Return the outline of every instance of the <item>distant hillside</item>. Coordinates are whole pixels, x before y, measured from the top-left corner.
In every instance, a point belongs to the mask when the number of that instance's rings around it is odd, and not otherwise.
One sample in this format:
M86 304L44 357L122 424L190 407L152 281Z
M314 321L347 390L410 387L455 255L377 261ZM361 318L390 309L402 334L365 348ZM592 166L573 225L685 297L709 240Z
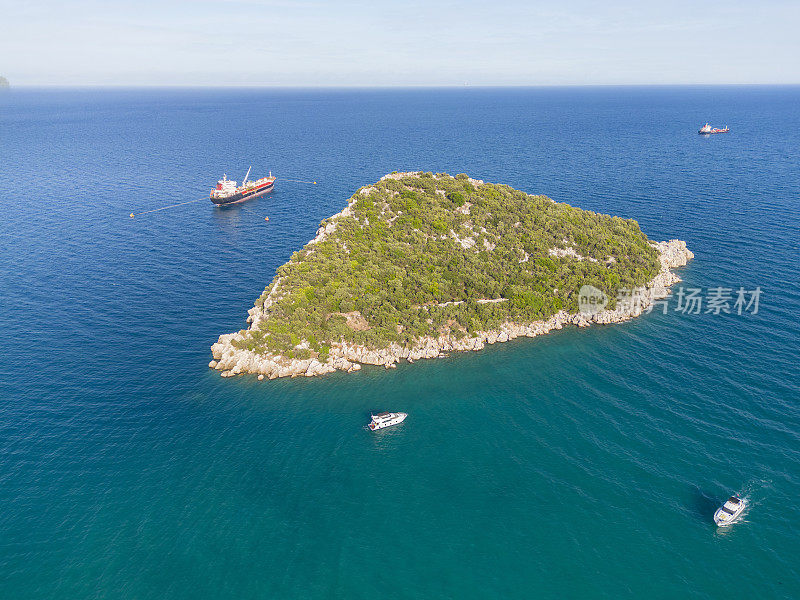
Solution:
M0 88L6 88L10 87L9 81L4 77L0 75Z

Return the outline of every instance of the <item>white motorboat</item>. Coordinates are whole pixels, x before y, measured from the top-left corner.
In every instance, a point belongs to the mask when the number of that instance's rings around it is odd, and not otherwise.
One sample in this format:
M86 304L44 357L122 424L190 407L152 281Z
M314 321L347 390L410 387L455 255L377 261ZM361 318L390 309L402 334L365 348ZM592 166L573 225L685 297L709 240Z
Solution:
M735 495L733 495L714 514L714 521L719 527L729 526L739 518L746 507L746 502L742 499Z
M407 413L397 412L382 412L380 413L371 415L372 421L368 424L368 428L373 431L399 424L404 421L407 416Z

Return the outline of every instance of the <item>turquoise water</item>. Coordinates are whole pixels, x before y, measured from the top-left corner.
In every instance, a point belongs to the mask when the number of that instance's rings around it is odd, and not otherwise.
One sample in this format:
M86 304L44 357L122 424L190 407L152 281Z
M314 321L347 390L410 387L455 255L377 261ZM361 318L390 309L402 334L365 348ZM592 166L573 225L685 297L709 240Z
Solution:
M800 426L798 349L800 87L500 90L117 90L15 90L0 97L0 171L5 189L0 241L0 329L5 357L0 366L0 597L5 598L702 598L791 598L800 596ZM562 331L437 360L303 380L223 379L206 367L216 336L243 327L246 311L279 266L359 187L392 170L419 169L467 173L594 210L636 218L652 239L684 238L697 256L681 273L686 287L763 288L757 315L655 313L620 326ZM320 182L314 186L279 181L273 194L229 209L214 209L207 200L130 219L128 213L204 197L222 171L239 180L251 163L255 173ZM712 525L713 510L734 490L750 500L745 519L724 533ZM376 434L363 431L371 410L408 411L405 424ZM694 132L706 120L733 132L705 139Z

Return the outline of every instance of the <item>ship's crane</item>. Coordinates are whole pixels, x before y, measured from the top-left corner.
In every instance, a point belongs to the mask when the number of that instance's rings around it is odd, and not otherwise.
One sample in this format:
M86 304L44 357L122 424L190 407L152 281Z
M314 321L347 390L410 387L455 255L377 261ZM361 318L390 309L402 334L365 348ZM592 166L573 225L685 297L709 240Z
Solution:
M242 183L243 186L247 181L247 177L248 177L252 167L251 165L248 169L247 174L246 174Z

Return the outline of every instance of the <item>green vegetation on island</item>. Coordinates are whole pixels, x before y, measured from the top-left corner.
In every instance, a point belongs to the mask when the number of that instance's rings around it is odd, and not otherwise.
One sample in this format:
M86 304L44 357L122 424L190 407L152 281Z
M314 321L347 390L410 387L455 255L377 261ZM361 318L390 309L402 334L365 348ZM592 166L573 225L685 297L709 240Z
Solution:
M347 210L324 221L316 238L278 269L275 279L256 302L257 307L266 305L263 314L235 345L259 353L273 353L295 358L315 356L324 362L332 342L344 341L379 349L393 342L411 346L418 338L449 333L458 337L495 328L505 322L523 323L546 319L561 310L578 312L578 289L587 283L607 293L611 309L619 289L646 285L660 270L659 256L636 221L594 213L502 185L474 182L465 175L396 174L356 191Z
M5 77L1 76L0 76L0 89L10 87L9 81Z

